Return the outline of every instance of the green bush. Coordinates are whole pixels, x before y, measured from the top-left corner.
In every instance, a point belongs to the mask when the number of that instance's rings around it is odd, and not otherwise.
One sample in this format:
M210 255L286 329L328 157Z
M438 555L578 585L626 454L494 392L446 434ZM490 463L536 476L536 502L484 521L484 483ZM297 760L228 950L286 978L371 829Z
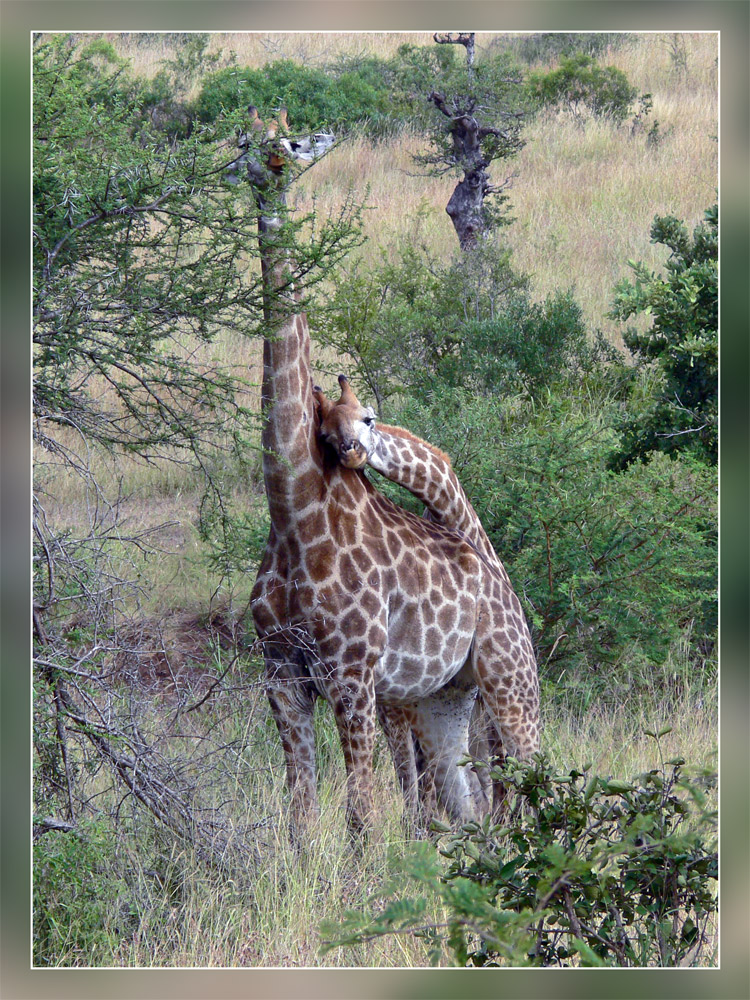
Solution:
M321 68L301 65L291 60L278 60L259 69L250 69L231 66L211 74L206 79L195 103L195 112L202 122L214 122L222 112L245 108L249 103L257 106L262 118L272 118L280 106L288 108L290 125L295 133L329 128L336 132L346 133L359 123L371 120L379 120L386 116L389 108L388 93L383 75L378 82L372 61L356 67L339 64L334 73Z
M421 895L403 895L403 872L368 912L348 911L341 925L324 925L325 948L355 944L367 938L394 933L412 933L429 941L435 964L447 952L455 965L594 966L632 967L697 965L711 962L710 944L717 901L713 885L717 878L716 813L709 808L704 788L715 783L715 775L705 774L692 781L683 775L681 758L665 762L628 782L574 770L558 775L546 757L540 754L526 764L511 760L491 773L510 790L511 819L502 827L487 820L468 824L456 835L440 824L436 828L447 835L438 849L448 864L441 863L429 845L414 855L407 869ZM443 906L444 922L436 925L425 920L435 896Z
M33 962L35 966L108 964L121 939L138 922L131 891L121 876L114 874L117 868L112 856L111 832L95 821L80 824L75 832L51 831L40 836L33 847L33 908Z
M563 107L568 109L575 118L580 119L586 110L596 118L607 118L619 124L624 121L636 96L636 91L622 71L613 66L600 67L589 54L581 53L562 59L558 68L547 73L539 72L530 74L527 85L530 94L542 107Z
M311 315L313 335L356 360L354 380L374 395L381 411L389 398L402 393L423 401L442 394L445 387L462 388L481 395L526 392L537 398L543 389L591 366L602 345L590 348L580 309L570 292L560 292L534 303L526 289L527 279L512 268L509 251L489 242L444 265L423 246L408 243L376 267L365 270L356 264L336 277L328 307Z
M718 205L706 210L703 222L696 226L691 237L684 224L672 216L656 217L651 229L651 242L665 246L670 252L663 277L652 272L642 263L629 262L636 281L623 280L616 286L612 317L623 321L640 314L650 315L652 322L646 331L628 328L622 337L637 359L639 373L646 369L651 373L651 395L622 415L623 446L613 458L613 466L621 468L657 449L670 454L687 453L714 464L718 458Z

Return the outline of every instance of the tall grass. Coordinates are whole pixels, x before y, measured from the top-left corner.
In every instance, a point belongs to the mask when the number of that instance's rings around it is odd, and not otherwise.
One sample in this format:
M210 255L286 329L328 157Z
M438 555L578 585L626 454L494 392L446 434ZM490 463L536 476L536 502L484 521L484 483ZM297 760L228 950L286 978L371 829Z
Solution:
M44 866L57 849L54 840L43 840L38 849L39 922L53 925L44 944L38 943L37 964L117 966L412 967L428 965L428 942L399 934L321 955L320 923L341 920L346 909L363 909L403 865L404 853L411 849L401 824L399 797L390 760L382 743L377 747L375 796L377 817L366 848L351 843L344 827L344 777L331 710L320 704L317 721L322 817L300 849L292 847L287 834L283 758L260 684L238 668L224 691L199 714L173 721L173 704L155 702L142 724L166 732L171 754L182 769L192 759L196 774L237 830L249 830L254 857L231 873L214 869L145 818L111 801L101 773L88 782L99 816L83 828L89 846L70 857L71 875L58 878ZM619 704L594 703L584 710L552 698L545 703L544 746L560 771L589 764L597 774L627 780L660 764L654 742L643 734L669 723L673 730L660 740L663 757L683 755L691 768L715 767L716 698L713 687L700 688L695 682L684 684L674 698L666 700L659 684L640 690L638 704L623 698ZM80 909L88 902L82 884L88 882L91 893L106 902L98 919L85 926ZM687 679L689 666L677 648L671 668ZM426 923L443 919L436 905L424 915ZM79 923L71 928L64 924L67 909Z

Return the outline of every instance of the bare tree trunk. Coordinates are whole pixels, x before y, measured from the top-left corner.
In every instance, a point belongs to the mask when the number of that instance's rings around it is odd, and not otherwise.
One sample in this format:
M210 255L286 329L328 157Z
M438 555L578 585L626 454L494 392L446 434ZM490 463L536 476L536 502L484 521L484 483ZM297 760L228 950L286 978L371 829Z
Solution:
M473 93L474 83L475 36L473 32L434 33L434 41L438 44L463 45L466 50L468 93L448 95L433 90L427 98L448 120L447 134L449 141L438 156L424 161L460 168L464 174L453 192L446 209L456 231L462 251L471 250L495 225L484 204L486 196L501 192L509 180L499 186L490 183L489 168L492 160L509 155L523 145L518 134L522 112L510 112L487 104L487 95L482 106L478 94ZM521 80L510 77L504 82L518 84ZM498 122L501 118L509 124L500 127ZM488 116L496 124L488 124Z
M440 112L451 120L450 131L453 147L453 157L464 173L464 177L457 185L445 209L454 225L462 250L469 249L476 244L478 238L487 228L484 206L485 196L494 190L490 184L488 170L489 163L482 150L481 139L487 130L482 129L470 109L463 113L456 114L446 101L445 96L432 90L428 98Z
M485 165L478 165L476 169L466 173L464 177L456 186L446 207L446 211L450 218L456 231L462 251L467 250L475 246L479 238L487 229L484 211L484 201L487 179L487 173Z

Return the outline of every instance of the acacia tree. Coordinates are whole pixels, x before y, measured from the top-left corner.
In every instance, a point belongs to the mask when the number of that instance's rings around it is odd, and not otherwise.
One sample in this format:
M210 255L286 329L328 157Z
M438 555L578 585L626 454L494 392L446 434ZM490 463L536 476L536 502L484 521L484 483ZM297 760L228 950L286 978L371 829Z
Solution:
M244 403L247 376L237 365L214 360L208 347L225 327L253 336L263 331L263 300L257 256L257 209L248 185L226 186L225 167L238 156L234 132L241 110L219 124L228 138L220 143L216 130L196 129L183 142L168 141L144 109L141 89L109 45L99 40L81 48L72 37L37 36L34 48L34 357L33 426L36 451L34 494L34 639L37 688L35 734L40 779L37 788L42 830L51 810L74 822L81 802L76 785L81 757L105 761L116 781L181 836L201 831L184 788L150 745L133 714L134 699L124 700L110 681L117 662L140 642L126 616L137 604L135 576L123 569L128 552L149 549L154 529L126 532L120 522L119 487L98 477L93 455L104 452L115 466L120 455L190 464L211 501L208 505L230 544L233 520L221 483L221 469L248 451L255 417ZM357 237L350 205L339 218L316 227L314 240L296 238L311 219L289 220L282 237L294 245L294 281L303 298ZM53 513L56 486L79 476L90 519L84 528L62 528ZM71 739L81 745L76 755L66 753Z
M432 151L414 158L437 174L459 171L462 175L446 207L463 250L468 250L501 221L503 197L499 208L486 203L490 196L501 195L511 181L509 177L499 184L491 181L490 168L494 161L511 157L524 146L521 134L526 107L521 93L522 77L503 64L490 60L475 62L475 33L460 33L456 36L449 34L435 34L436 44L460 44L467 49L466 67L447 71L439 89L432 89L427 98L436 111L431 128Z

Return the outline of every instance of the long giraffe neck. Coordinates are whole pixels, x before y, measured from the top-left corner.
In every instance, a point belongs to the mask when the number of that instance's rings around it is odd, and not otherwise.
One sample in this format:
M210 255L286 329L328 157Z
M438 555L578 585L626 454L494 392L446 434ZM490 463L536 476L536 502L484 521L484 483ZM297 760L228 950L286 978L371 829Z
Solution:
M390 480L404 487L423 503L434 521L462 534L484 555L494 562L499 562L480 520L467 497L452 467L449 457L443 452L400 427L378 424L372 435L373 447L368 456L368 465Z
M264 340L262 396L263 427L262 436L264 478L272 523L278 532L285 532L294 524L297 514L309 500L322 476L322 464L316 438L310 364L310 341L306 315L300 311L291 278L291 270L286 254L278 248L274 238L282 225L274 217L262 216L259 222L264 290L264 307L267 330Z

